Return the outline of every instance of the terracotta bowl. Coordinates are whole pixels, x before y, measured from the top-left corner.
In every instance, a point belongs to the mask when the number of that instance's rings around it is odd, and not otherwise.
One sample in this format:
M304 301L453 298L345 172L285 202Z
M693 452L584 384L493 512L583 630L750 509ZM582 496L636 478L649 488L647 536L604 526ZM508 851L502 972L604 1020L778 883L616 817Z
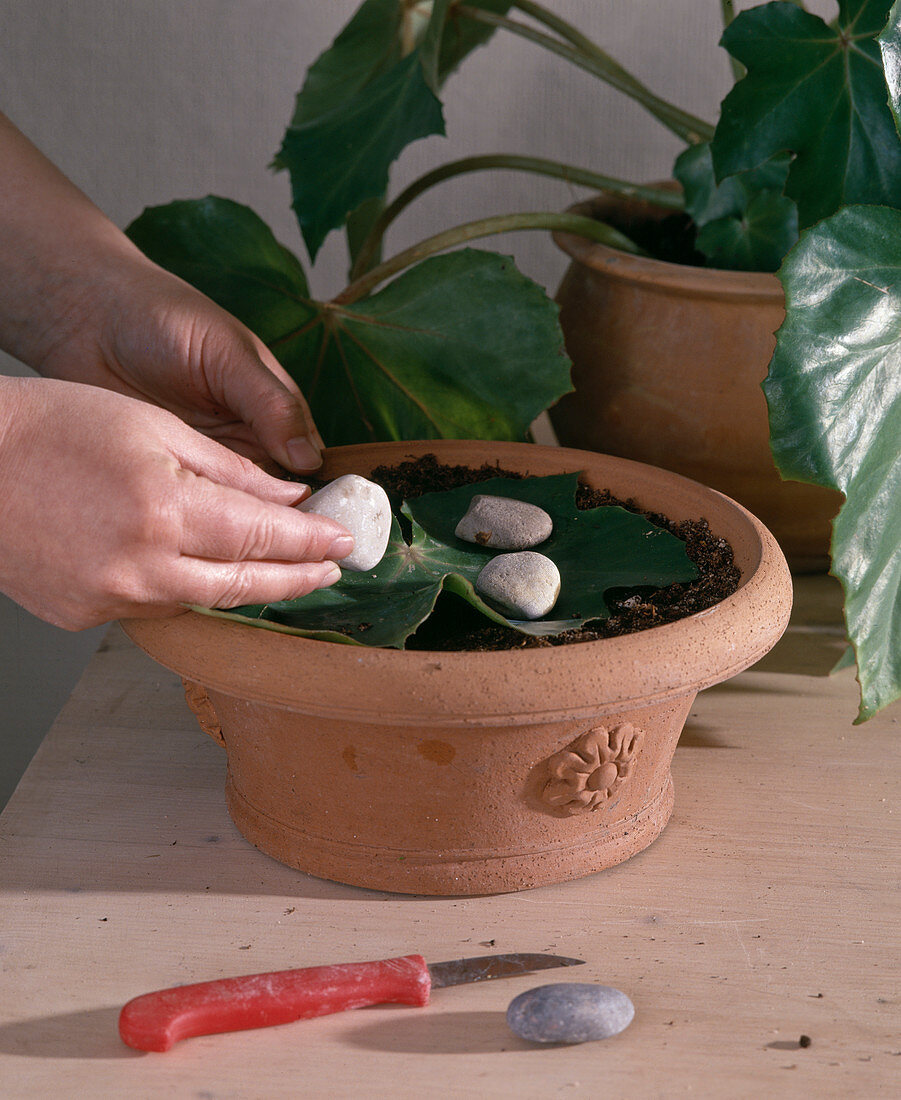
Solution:
M223 743L228 753L226 796L230 814L243 835L267 854L305 872L349 884L405 893L459 895L514 891L582 876L624 861L650 844L665 826L674 805L670 763L696 692L747 669L775 644L787 624L791 602L790 574L778 545L761 523L737 503L693 481L643 464L590 452L526 444L454 441L343 446L327 453L325 475L332 477L431 452L444 462L479 466L487 459L531 475L579 471L588 482L676 519L707 518L714 533L730 540L742 577L735 594L701 614L625 637L557 647L482 653L372 649L306 639L191 613L164 620L127 621L124 630L154 659L182 676L201 725Z

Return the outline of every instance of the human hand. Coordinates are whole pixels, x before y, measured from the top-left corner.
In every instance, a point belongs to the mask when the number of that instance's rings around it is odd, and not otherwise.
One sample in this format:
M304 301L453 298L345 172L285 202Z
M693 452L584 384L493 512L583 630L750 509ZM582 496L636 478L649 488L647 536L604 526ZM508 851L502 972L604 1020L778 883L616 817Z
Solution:
M67 322L59 326L57 338L37 365L42 374L105 388L163 406L200 431L259 463L275 459L281 466L299 473L319 468L323 444L302 394L263 342L238 321L190 285L148 261L122 237L80 281L76 307L70 307Z
M0 113L0 346L45 375L99 386L164 407L209 436L258 461L268 458L293 471L310 471L320 466L320 439L301 394L265 346L240 323L192 287L151 262Z
M350 552L354 541L338 523L290 507L308 495L307 487L273 479L245 458L194 431L169 412L99 388L48 379L0 378L0 590L40 617L68 629L81 629L120 617L171 616L187 604L224 607L294 598L334 582L341 574L333 562Z

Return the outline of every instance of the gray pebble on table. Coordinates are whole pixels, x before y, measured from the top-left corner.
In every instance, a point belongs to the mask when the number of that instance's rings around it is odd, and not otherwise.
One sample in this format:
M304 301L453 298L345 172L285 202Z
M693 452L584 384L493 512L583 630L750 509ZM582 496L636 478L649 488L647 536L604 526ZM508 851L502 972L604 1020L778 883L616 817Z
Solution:
M579 1043L612 1037L625 1029L634 1017L634 1005L626 994L612 987L578 983L557 983L537 987L518 995L509 1005L506 1016L507 1022L512 1031L522 1038L533 1042L550 1043Z
M455 535L462 540L494 549L519 551L529 549L547 540L553 532L553 521L548 513L534 504L507 497L484 494L478 494L473 497L467 510L456 526Z
M373 569L384 556L390 534L392 513L389 500L383 488L360 475L348 474L337 478L297 505L298 510L331 518L347 529L354 537L355 544L352 553L338 562L339 568L355 571L367 571Z
M559 595L561 584L560 574L555 563L545 556L534 551L522 551L514 553L500 554L488 561L479 574L475 582L476 591L496 605L511 618L531 620L540 619L552 609Z

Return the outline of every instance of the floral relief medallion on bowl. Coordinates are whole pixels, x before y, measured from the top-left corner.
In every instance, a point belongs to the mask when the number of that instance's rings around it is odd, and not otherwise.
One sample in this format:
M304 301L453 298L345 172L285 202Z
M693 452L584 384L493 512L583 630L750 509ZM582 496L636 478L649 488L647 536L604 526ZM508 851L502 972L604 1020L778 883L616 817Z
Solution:
M563 817L595 811L605 805L630 777L636 753L642 738L642 732L628 722L610 729L604 726L594 727L537 766L547 778L540 791L539 798L551 812Z

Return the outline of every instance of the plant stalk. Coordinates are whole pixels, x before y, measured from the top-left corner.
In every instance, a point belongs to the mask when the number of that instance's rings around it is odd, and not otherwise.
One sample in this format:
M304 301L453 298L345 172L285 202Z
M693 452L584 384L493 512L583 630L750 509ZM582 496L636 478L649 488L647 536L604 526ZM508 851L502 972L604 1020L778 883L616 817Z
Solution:
M588 54L527 25L479 8L462 4L457 7L458 14L492 26L500 27L540 45L595 76L637 101L664 125L691 145L712 139L714 129L710 124L664 101L615 63L608 64L604 59L607 55Z
M723 26L727 28L734 19L736 14L735 9L734 0L720 0ZM735 58L729 55L730 66L732 70L733 78L736 82L741 79L745 74L744 66Z
M535 212L493 216L463 224L428 238L383 262L352 282L330 302L334 306L349 305L368 295L377 286L406 268L435 254L477 238L515 231L536 229L574 233L632 254L647 255L634 242L610 226L591 218L573 214L544 212Z
M355 279L365 273L369 267L389 226L417 197L432 187L453 177L475 171L504 169L529 172L563 180L572 184L607 191L618 195L645 200L672 210L684 210L684 201L680 192L639 185L548 159L507 154L492 154L466 157L443 165L415 180L390 203L376 220L359 250L351 271L351 278Z
M630 83L636 90L644 88L640 82L611 56L598 45L561 17L534 0L514 0L513 6L529 17L547 27L580 51L601 61L620 77L622 81Z

